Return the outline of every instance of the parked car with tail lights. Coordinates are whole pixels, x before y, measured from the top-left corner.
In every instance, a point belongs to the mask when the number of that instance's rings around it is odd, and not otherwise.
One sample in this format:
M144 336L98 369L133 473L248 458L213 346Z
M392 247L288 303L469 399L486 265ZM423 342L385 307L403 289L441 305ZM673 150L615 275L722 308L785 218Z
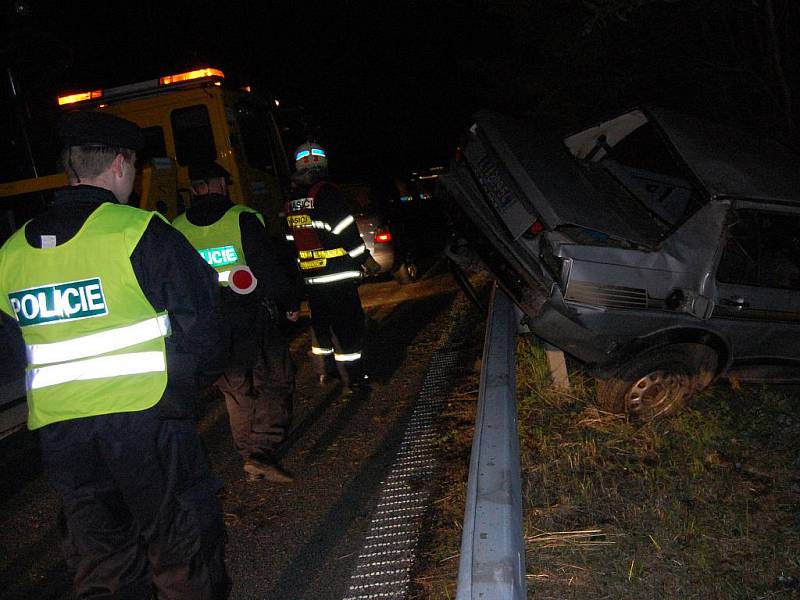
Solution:
M365 214L360 214L355 217L358 229L368 251L380 266L380 271L372 276L377 276L392 273L395 267L395 250L393 236L388 226L382 218L372 212Z

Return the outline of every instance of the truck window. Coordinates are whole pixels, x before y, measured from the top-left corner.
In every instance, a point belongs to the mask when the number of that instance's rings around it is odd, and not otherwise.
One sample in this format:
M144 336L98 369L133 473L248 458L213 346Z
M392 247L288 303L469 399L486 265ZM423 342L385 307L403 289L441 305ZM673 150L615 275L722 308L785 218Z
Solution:
M168 156L167 154L163 130L161 126L154 126L150 127L142 128L142 132L144 139L144 146L137 154L137 161L141 164L145 164L151 159L155 157L164 157Z
M245 102L238 102L236 109L236 115L247 161L251 167L275 174L274 159L271 144L271 119L269 111L264 107Z
M191 163L212 162L216 160L216 152L210 120L206 106L202 105L187 107L171 111L171 120L175 145L176 159L179 165L185 166Z

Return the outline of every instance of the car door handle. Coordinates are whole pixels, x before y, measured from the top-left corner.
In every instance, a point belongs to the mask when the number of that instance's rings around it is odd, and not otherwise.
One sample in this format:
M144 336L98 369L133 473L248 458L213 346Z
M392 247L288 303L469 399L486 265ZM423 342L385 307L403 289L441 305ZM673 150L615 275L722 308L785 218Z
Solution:
M748 308L751 304L741 297L733 297L731 298L725 298L721 299L719 303L724 306L732 307L740 310L744 308Z

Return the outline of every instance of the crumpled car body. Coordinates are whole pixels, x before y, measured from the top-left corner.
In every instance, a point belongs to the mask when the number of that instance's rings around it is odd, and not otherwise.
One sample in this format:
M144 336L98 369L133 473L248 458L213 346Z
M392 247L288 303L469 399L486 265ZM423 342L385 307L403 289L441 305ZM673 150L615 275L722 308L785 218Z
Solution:
M634 357L659 349L695 348L713 358L714 375L735 374L742 380L790 381L800 379L800 167L799 157L780 144L662 108L643 106L574 133L550 130L536 122L517 121L491 112L479 112L441 184L457 209L456 220L470 244L519 305L532 332L591 366L600 374L613 374Z

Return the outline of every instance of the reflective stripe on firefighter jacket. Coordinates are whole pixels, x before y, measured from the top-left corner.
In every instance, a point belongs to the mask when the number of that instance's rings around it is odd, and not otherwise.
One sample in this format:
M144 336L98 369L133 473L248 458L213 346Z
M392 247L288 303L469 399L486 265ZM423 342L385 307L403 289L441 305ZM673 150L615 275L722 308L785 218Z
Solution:
M240 226L240 215L247 212L255 214L261 223L265 224L264 217L258 212L246 206L235 204L215 223L205 226L196 225L190 222L185 213L180 215L173 220L173 226L181 232L206 261L211 266L217 271L220 284L224 287L229 286L229 278L232 269L239 266L247 266L246 258L243 249Z
M288 201L286 207L287 223L289 230L286 240L294 242L297 253L297 259L306 284L311 285L331 283L362 278L363 274L357 258L366 252L366 247L360 237L354 217L349 214L341 214L332 219L325 220L319 216L319 211L316 205L318 192L325 186L333 184L323 182L316 184L309 189L307 196ZM354 231L359 242L347 244L344 240L345 232L349 233L348 239L357 239L352 235Z
M153 407L161 398L168 382L164 338L170 335L169 317L165 314L157 314L141 289L129 259L152 218L162 218L158 214L123 205L104 203L93 212L75 236L61 245L49 248L33 248L26 240L24 227L17 231L0 250L0 308L19 322L27 350L26 386L29 412L28 427L34 429L59 421L104 414L138 411Z

